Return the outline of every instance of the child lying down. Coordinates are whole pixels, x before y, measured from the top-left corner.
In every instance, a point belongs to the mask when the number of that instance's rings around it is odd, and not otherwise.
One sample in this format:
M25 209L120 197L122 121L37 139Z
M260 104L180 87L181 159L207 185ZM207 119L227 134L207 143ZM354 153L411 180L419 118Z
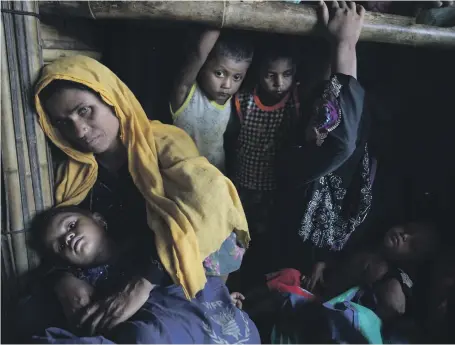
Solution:
M163 268L161 283L153 288L149 296L142 297L138 296L136 303L143 304L139 311L126 321L113 327L105 327L91 328L91 315L85 312L92 307L99 297L108 295L117 286L138 272L138 267L144 266L141 261L150 259L149 253L154 245L152 231L139 238L118 240L111 237L101 216L72 206L52 209L40 216L39 228L34 228L37 247L44 257L75 276L73 284L78 284L85 297L74 305L76 310L64 310L66 316L89 315L86 319L76 318L78 323L74 329L53 327L45 329L43 334L36 335L33 340L46 343L79 341L88 342L99 342L101 338L106 342L126 343L215 343L219 341L232 342L257 343L259 339L255 325L236 305L241 305L242 295L237 293L230 295L221 277L208 277L204 288L193 301L187 300L181 287L173 283Z
M411 278L423 261L429 259L438 247L439 239L434 224L413 222L391 228L384 236L382 242L369 250L357 252L338 265L327 268L324 274L325 285L319 288L316 294L311 293L302 288L306 279L299 271L292 268L286 268L266 276L266 286L259 287L246 295L245 309L255 322L261 323L266 314L273 315L283 304L282 292L301 296L307 300L319 302L327 301L341 294L354 287L360 287L355 297L355 302L372 310L382 321L384 326L392 323L401 316L410 314L412 307L412 294L413 282Z

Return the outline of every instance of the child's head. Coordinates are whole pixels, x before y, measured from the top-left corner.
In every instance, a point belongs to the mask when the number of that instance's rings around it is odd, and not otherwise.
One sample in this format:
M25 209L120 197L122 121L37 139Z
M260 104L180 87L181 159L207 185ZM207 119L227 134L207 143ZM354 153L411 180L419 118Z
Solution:
M386 254L390 259L400 261L418 261L427 259L437 248L439 243L439 236L435 225L429 222L410 222L403 225L395 226L388 230L384 237L382 245Z
M295 82L296 67L297 63L296 58L296 54L293 49L291 43L283 38L268 42L266 46L260 50L259 75L259 85L264 94L272 100L279 101L290 91Z
M219 104L225 104L228 99L238 91L244 79L253 57L253 47L246 41L237 36L233 35L222 34L213 48L199 74L198 79L199 84L208 97Z
M67 264L84 267L98 265L108 251L109 241L105 227L105 223L101 216L74 206L54 208L50 209L36 216L33 221L32 228L35 245L42 255L47 256Z

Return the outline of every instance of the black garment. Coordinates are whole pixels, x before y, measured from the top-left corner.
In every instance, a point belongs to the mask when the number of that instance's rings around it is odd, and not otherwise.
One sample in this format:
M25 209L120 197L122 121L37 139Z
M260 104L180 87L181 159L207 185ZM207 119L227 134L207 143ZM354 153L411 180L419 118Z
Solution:
M333 253L340 251L351 234L367 215L371 201L370 164L367 142L369 130L369 116L364 110L364 91L358 81L351 76L335 74L341 86L338 102L342 113L341 121L337 128L330 132L322 145L318 147L315 142L306 142L304 133L313 112L313 106L329 84L323 85L319 88L303 102L301 121L279 158L279 198L276 223L275 227L278 232L275 238L282 239L279 257L285 258L283 266L302 269L303 261L311 261L307 268L317 261L327 261Z
M147 224L145 202L143 197L135 185L129 173L127 163L115 175L106 170L100 164L97 181L86 198L80 205L81 207L100 214L103 216L108 226L107 230L114 239L120 243L131 240L141 244L137 251L146 251L145 257L150 258L137 267L137 273L148 280L153 284L162 285L170 283L170 278L161 265L155 245L154 234Z

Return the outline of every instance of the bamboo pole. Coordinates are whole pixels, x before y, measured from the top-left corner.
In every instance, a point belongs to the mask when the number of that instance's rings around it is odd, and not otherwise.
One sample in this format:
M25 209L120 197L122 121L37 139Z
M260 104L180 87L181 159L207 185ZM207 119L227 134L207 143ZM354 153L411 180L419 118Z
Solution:
M17 163L16 148L14 134L14 128L11 110L11 98L9 78L9 72L6 59L4 57L1 61L1 109L2 119L1 123L2 143L2 147L6 146L8 150L2 151L2 187L5 192L5 204L6 214L9 215L13 212L21 212L22 208L21 203L21 198L12 198L12 203L8 202L11 198L8 198L7 192L13 190L19 190L20 186ZM12 282L17 274L13 252L13 248L11 234L7 231L17 224L11 224L11 219L23 219L18 215L14 216L8 216L2 220L2 226L6 226L2 230L2 258L5 268L5 274L8 282ZM1 50L5 52L5 40L3 26L0 26L1 30ZM6 287L9 291L12 285L16 285L11 283Z
M25 34L27 41L27 64L26 73L31 83L24 85L26 89L26 95L31 96L26 98L27 104L29 105L27 115L30 125L36 136L36 149L35 153L39 171L39 180L40 184L35 187L34 193L36 198L41 198L41 203L38 203L36 209L38 211L51 207L53 203L53 194L52 161L48 145L44 133L41 128L38 121L33 104L34 85L35 81L38 77L40 69L43 65L42 52L40 33L40 23L34 16L26 16L22 17L24 22ZM38 13L38 6L37 2L31 1L21 2L23 11L29 12Z
M43 50L43 62L47 64L61 57L79 55L83 55L91 57L97 60L101 59L102 46L98 28L94 26L92 21L84 20L75 20L73 19L69 21L61 18L52 21L48 19L46 23L40 22L41 43Z
M6 53L2 61L2 105L1 109L2 125L2 158L5 188L8 224L8 229L2 233L7 239L11 238L11 255L14 261L14 271L17 276L21 287L27 281L21 278L32 269L39 265L39 259L35 252L29 248L27 240L29 223L36 213L51 206L53 202L52 166L50 154L46 139L38 123L33 104L33 87L42 64L39 24L37 17L23 14L28 12L37 13L38 7L37 3L33 1L10 2L5 1L1 3L2 9L12 10L17 13L2 13L2 50Z
M11 242L11 255L14 259L14 270L17 276L24 274L28 271L28 264L24 226L23 208L28 209L28 202L25 194L24 185L25 178L24 173L25 169L24 144L15 114L20 112L19 105L17 99L17 86L18 72L15 63L15 56L16 48L13 33L13 25L8 14L2 13L3 34L2 37L2 46L6 56L2 59L2 98L1 102L2 118L2 160L3 172L5 175L5 188L8 222L10 226L8 238ZM1 2L2 8L10 8L6 2ZM15 283L10 281L9 284Z
M37 137L36 124L37 121L33 106L33 84L37 76L42 65L40 54L41 50L39 43L38 32L36 28L36 17L19 15L15 15L12 19L15 34L17 54L16 55L19 73L19 92L18 99L21 104L22 110L22 114L15 114L20 122L21 126L20 128L21 132L26 138L27 145L24 145L24 149L26 173L26 186L25 190L28 198L28 209L24 209L24 222L26 227L36 212L44 209L43 188L41 181L41 173L38 150L39 149ZM37 12L34 6L34 2L19 1L11 3L12 9L18 11ZM29 270L39 265L39 260L36 254L26 247L29 266ZM26 239L28 240L30 234L26 231ZM35 29L31 28L35 24Z
M243 1L119 1L114 2L96 1L79 2L66 1L52 2L43 0L40 4L40 11L47 14L76 16L95 19L144 19L196 22L215 27L272 32L285 34L308 35L316 33L317 16L314 8L307 6L290 3L269 1L265 2ZM417 24L414 18L385 14L367 12L360 40L365 41L417 46L438 47L455 47L455 28L440 28Z
M55 49L44 49L43 52L43 60L45 64L49 63L59 58L63 57L79 55L84 55L90 57L99 61L101 58L101 52L94 51L80 50Z

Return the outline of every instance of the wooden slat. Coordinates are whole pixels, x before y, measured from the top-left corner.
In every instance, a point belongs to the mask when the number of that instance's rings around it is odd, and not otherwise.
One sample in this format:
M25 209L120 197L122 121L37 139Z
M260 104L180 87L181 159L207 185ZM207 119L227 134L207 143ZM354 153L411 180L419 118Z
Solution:
M129 19L181 21L194 22L209 25L214 27L273 32L285 34L308 35L316 33L317 16L314 7L290 3L269 1L265 2L243 1L124 1L120 2L100 1L78 2L66 1L52 2L43 0L40 4L40 12L62 16L66 15L96 19ZM366 13L365 18L365 23L360 36L361 41L389 43L405 45L435 47L455 47L455 28L440 28L416 24L414 18L378 13Z
M100 60L101 56L101 52L94 51L76 50L54 49L44 49L43 52L43 59L45 64L49 63L59 58L63 57L79 55L83 55L91 57L97 60Z

